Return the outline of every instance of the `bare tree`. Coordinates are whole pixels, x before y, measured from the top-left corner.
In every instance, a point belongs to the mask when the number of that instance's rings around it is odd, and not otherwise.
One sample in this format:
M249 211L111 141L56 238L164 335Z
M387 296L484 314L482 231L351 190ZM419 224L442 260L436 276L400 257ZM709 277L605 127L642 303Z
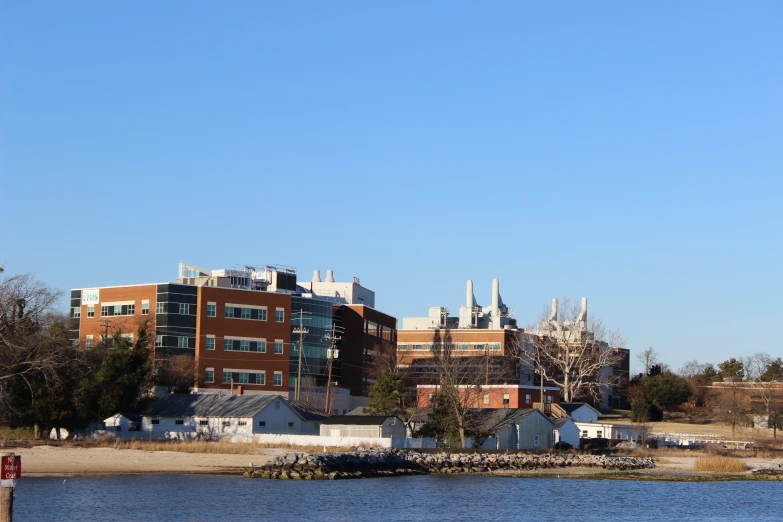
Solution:
M38 376L46 383L56 382L59 369L73 361L76 356L76 350L68 339L66 318L52 311L54 304L62 294L27 274L1 278L0 283L0 402L7 405L5 394L6 383L13 379L22 379L32 391L30 381L33 376Z
M649 347L636 355L637 360L641 363L644 368L644 375L648 375L651 367L658 364L659 360L658 355L653 347Z
M452 420L453 426L459 434L462 447L465 447L466 432L472 429L472 419L469 413L472 408L478 407L484 390L486 357L462 353L454 348L449 329L435 331L431 348L431 358L428 362L430 368L439 385L438 400L451 415L447 416Z
M611 371L618 361L618 356L613 348L622 346L626 343L618 331L607 331L601 320L592 315L588 315L586 298L582 299L581 307L565 297L558 308L558 301L553 299L551 312L544 309L537 324L532 326L529 333L524 334L513 351L520 360L560 388L564 401L570 402L576 399L599 399L602 386L610 387L619 383L619 379Z
M762 413L766 418L766 426L773 429L773 438L776 438L781 409L783 409L783 384L772 376L769 370L776 362L768 353L759 353L749 356L743 357L742 361L746 372L751 400L751 408L754 413Z
M720 385L721 389L717 401L717 418L730 425L732 430L732 438L736 439L736 428L746 426L748 421L746 406L745 384L739 382L725 382Z
M196 366L194 357L187 355L176 355L169 358L165 363L161 380L163 385L167 386L170 393L189 393L194 385L196 374Z

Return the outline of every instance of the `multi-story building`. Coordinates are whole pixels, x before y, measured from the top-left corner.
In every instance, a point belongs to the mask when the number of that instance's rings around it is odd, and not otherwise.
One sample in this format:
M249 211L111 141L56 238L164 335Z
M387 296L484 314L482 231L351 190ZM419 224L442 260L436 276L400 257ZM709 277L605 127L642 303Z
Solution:
M323 404L328 377L331 372L333 410L347 410L366 402L369 372L366 354L378 343L393 344L396 334L396 319L371 308L375 301L375 293L361 286L355 277L351 283L335 283L331 273L325 285L297 285L295 270L287 267L266 266L259 269L247 266L240 270L206 270L180 262L178 282L81 289L71 291L71 338L89 346L108 333L132 336L145 320L154 337L150 347L158 367L173 355L192 355L198 372L194 388L199 392L214 392L242 385L247 393L272 393ZM333 347L339 355L330 360L326 355Z

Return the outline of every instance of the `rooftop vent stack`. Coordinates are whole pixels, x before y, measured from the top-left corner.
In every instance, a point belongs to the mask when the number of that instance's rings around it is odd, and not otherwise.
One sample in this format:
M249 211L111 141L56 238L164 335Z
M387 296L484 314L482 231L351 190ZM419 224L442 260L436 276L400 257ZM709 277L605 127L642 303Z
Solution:
M317 269L313 271L312 283L313 282L321 282L320 274L320 270Z
M272 269L271 272L271 282L270 286L272 292L276 292L278 287L278 273L276 269Z
M473 284L472 280L467 280L466 297L466 307L472 308L476 306L474 294Z
M579 322L583 324L583 325L586 324L587 316L587 298L583 296L581 304L581 309L579 317Z
M492 303L491 307L493 316L500 316L500 303L499 284L499 280L496 278L492 280Z
M241 386L237 386L237 395L239 396L243 395L243 387Z
M329 283L334 283L335 281L334 282L333 270L327 270L326 279L325 281Z

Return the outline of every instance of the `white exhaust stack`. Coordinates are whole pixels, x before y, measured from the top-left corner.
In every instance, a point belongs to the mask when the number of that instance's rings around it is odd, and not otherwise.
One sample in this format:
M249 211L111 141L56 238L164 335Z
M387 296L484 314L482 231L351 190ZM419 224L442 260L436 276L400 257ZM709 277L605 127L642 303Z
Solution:
M312 282L321 282L320 272L321 271L316 269L313 272Z
M499 280L496 278L492 280L492 302L491 306L492 310L492 315L496 317L500 315L500 303L499 284Z
M334 283L333 270L327 270L326 278L325 282L332 283Z
M579 322L583 324L583 325L586 324L587 316L587 299L588 298L584 297L582 299L580 315L579 316Z
M468 308L472 308L476 306L474 294L473 284L472 280L467 280L466 297L466 305Z

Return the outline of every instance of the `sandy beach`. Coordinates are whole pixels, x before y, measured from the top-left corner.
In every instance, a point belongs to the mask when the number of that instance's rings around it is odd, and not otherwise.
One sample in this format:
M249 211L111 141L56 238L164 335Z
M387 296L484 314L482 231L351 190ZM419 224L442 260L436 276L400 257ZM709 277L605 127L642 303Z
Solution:
M263 465L267 460L292 450L279 448L260 448L254 454L226 454L156 451L104 448L68 448L49 446L39 446L31 448L20 448L12 450L23 458L23 476L30 477L61 476L83 476L167 473L172 474L240 474L250 469L252 465ZM694 464L699 455L678 457L667 456L655 459L657 468L630 472L607 471L601 468L581 467L544 469L523 473L500 472L495 474L507 474L532 476L553 475L590 478L613 477L630 474L638 478L662 479L693 478L703 477L708 480L717 474L694 471ZM760 458L743 458L750 470L745 474L750 475L753 470L778 467L778 462Z
M50 446L38 446L31 448L16 448L11 451L22 456L23 476L29 477L44 476L106 475L165 473L200 473L204 474L223 473L240 473L248 470L252 464L259 465L264 463L270 458L290 450L273 448L259 449L257 454L216 454L161 451L150 451L104 448L66 448Z

